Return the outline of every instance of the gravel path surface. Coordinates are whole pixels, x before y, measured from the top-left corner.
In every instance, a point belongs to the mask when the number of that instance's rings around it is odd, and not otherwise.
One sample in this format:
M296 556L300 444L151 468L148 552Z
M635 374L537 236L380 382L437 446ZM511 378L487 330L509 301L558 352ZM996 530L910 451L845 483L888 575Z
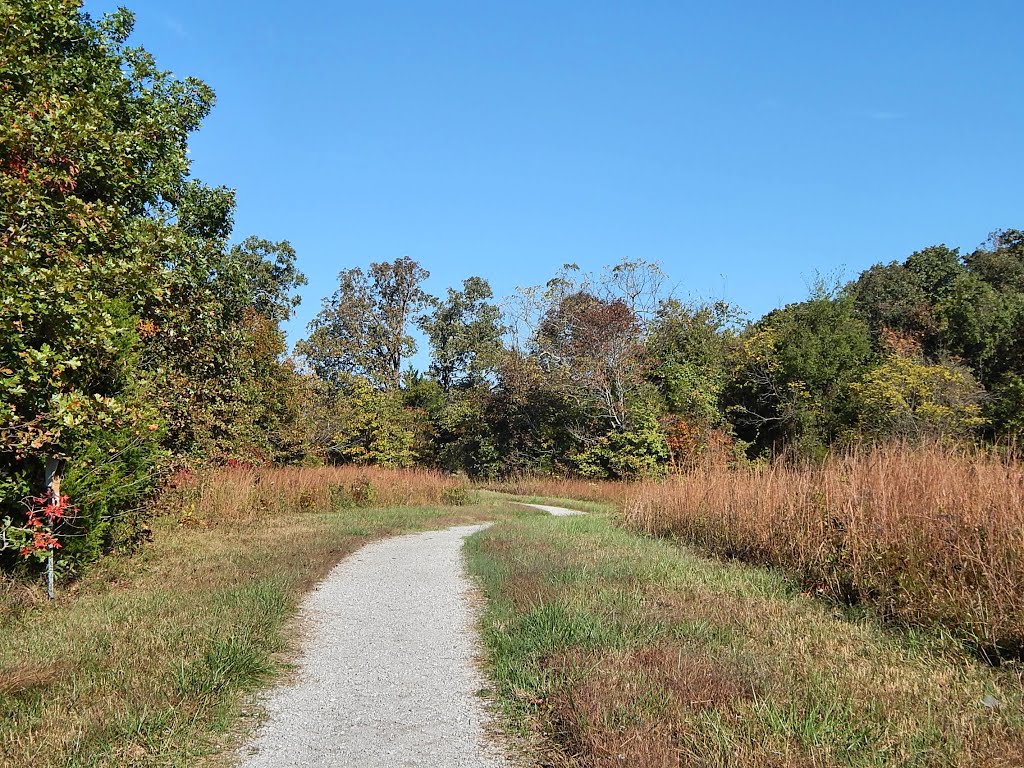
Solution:
M485 738L486 710L477 692L485 685L475 666L474 613L469 602L470 584L464 572L460 554L464 538L486 526L462 526L443 531L397 537L370 544L346 559L305 599L301 614L308 626L295 680L271 691L265 703L269 717L240 756L245 768L404 768L415 766L438 768L505 768L508 763Z
M586 513L579 511L561 507L537 504L532 504L517 502L515 502L521 505L541 510L555 516L567 516L582 515Z

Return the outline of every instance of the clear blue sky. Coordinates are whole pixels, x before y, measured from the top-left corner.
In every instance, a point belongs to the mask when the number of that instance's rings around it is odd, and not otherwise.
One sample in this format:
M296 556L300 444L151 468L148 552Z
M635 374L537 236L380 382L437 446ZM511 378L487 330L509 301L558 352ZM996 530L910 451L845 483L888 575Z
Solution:
M268 2L264 0L126 0L138 16L135 40L154 52L163 68L205 79L218 93L217 108L192 143L195 176L238 189L237 234L291 240L310 283L290 332L293 342L335 284L337 270L409 254L432 272L428 287L436 293L474 273L488 278L498 294L546 281L564 261L592 268L628 257L659 261L688 295L727 298L758 316L776 305L803 298L816 270L855 273L873 262L897 259L934 242L972 249L994 228L1024 227L1024 60L1017 37L1024 24L1024 3L957 0L833 2L484 2ZM86 0L85 9L97 14L119 3Z

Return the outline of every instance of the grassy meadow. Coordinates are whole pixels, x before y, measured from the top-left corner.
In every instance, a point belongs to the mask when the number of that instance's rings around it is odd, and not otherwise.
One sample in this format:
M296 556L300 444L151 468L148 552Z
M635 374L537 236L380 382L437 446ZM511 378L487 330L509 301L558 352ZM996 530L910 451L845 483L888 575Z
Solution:
M994 669L968 654L960 644L938 633L888 630L870 614L854 615L806 594L781 571L705 557L688 548L624 530L603 514L572 518L530 518L494 526L468 540L470 569L483 585L488 601L482 628L492 677L508 726L540 741L538 765L581 768L697 766L787 768L838 766L973 766L1007 768L1024 764L1024 670L1012 663Z
M504 725L534 745L534 763L555 768L696 766L754 768L925 766L1001 768L1024 765L1024 664L1020 663L1023 511L1020 465L991 455L897 447L805 467L705 468L658 483L600 483L568 479L520 478L469 491L461 479L424 470L230 468L173 477L156 510L151 543L101 560L49 605L35 586L0 581L0 765L60 767L219 765L230 762L231 748L250 721L252 694L285 672L302 630L290 622L303 594L342 558L373 538L476 521L499 521L467 542L468 565L487 598L481 624L487 670ZM583 518L553 518L529 512L512 501L561 504L591 513Z
M428 472L394 472L341 469L285 469L260 471L240 468L181 478L165 496L153 527L153 540L131 555L113 555L92 566L85 579L59 591L58 601L49 605L35 587L0 581L0 764L6 767L193 766L222 750L246 709L247 693L267 684L281 672L298 634L287 624L303 594L339 560L372 538L495 518L497 507L464 504L465 492L456 480Z
M669 538L721 557L781 568L798 580L804 589L845 604L866 607L896 625L939 629L963 641L992 663L1019 658L1024 651L1024 464L990 452L937 445L913 447L894 445L836 455L822 463L794 466L782 462L750 467L704 466L660 482L618 483L566 479L524 478L492 484L492 490L541 498L579 499L609 505L621 513L616 519L629 530Z

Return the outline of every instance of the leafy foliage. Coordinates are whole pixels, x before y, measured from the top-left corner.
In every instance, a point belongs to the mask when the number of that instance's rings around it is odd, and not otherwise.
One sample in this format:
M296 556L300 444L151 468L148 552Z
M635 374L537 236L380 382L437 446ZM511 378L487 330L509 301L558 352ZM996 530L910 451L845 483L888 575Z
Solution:
M323 308L309 326L310 336L298 345L298 350L321 379L339 385L347 375L364 376L380 389L399 389L403 360L416 351L415 341L410 334L410 325L428 305L430 300L420 285L430 274L409 257L402 257L390 263L373 263L366 274L359 267L339 272L339 288L323 302Z
M450 288L444 301L434 301L433 313L420 318L419 325L429 338L432 355L430 373L446 391L456 387L465 388L483 385L496 366L504 349L502 338L505 329L502 323L500 309L489 301L494 297L490 285L483 278L471 277L463 281L463 289L459 291Z
M967 369L947 364L932 364L899 355L891 355L885 362L865 373L863 380L850 385L859 406L861 429L874 436L911 438L916 440L943 435L963 436L972 432L984 424L979 403L981 390Z
M234 194L190 180L187 141L214 104L213 90L194 78L178 79L159 69L150 53L127 44L134 18L124 9L97 21L80 11L78 2L25 0L5 5L0 68L0 513L11 532L33 519L23 500L40 492L45 460L63 459L75 513L62 516L52 533L62 538L66 565L93 558L119 538L134 536L144 502L171 455L207 457L267 448L267 432L278 428L263 381L278 377L283 340L276 325L292 313L292 289L301 282L290 246L253 239L229 246Z

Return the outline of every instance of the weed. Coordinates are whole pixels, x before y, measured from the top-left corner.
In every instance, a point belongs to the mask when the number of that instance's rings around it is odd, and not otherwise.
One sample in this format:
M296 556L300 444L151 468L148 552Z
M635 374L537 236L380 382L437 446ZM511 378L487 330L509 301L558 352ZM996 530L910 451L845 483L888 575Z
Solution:
M442 495L442 503L452 506L461 506L469 503L470 498L468 489L464 486L453 486L445 489Z

